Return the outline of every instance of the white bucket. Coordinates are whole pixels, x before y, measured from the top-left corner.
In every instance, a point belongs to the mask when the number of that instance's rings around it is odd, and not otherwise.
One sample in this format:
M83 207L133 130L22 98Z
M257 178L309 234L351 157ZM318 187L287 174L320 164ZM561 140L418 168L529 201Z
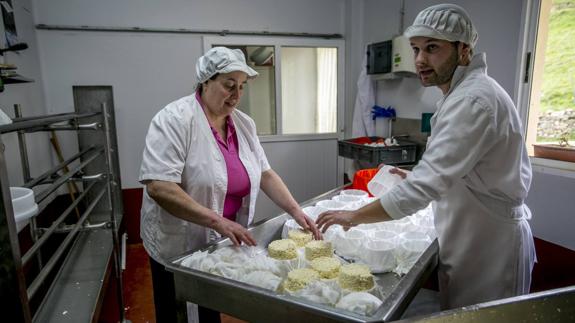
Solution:
M402 181L402 177L398 175L390 173L390 170L395 168L386 164L385 166L381 167L374 177L368 182L367 187L370 193L374 196L378 198L385 194L389 190L393 187L398 184Z

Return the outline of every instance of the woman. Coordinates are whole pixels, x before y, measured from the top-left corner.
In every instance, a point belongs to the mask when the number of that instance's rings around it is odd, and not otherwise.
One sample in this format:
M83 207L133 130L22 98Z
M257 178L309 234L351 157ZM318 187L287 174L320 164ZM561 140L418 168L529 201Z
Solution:
M230 238L234 245L244 244L252 246L257 243L246 228L252 222L258 193L260 188L280 207L288 213L304 228L311 230L318 240L321 236L313 221L305 215L281 179L270 167L258 139L254 121L247 115L236 109L248 79L257 77L258 73L248 66L241 50L215 46L196 62L197 87L194 94L170 103L153 118L147 136L139 180L146 186L141 213L141 234L144 246L150 257L157 321L162 322L175 321L175 310L173 274L165 270L162 263L175 256L199 247L222 236ZM200 321L219 321L219 314L199 307Z

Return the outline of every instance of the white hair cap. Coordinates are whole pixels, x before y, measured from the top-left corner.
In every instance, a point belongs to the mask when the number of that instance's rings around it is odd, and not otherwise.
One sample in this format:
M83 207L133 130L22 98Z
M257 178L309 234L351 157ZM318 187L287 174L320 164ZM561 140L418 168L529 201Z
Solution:
M440 4L426 8L419 13L411 26L406 29L404 33L405 37L410 38L420 36L446 40L452 42L459 41L467 44L474 49L478 39L478 34L469 16L462 7L452 4Z
M254 78L259 75L256 71L247 65L243 52L239 49L231 49L224 47L214 47L209 50L202 56L198 60L196 64L196 75L198 83L196 88L216 74L223 74L238 71L246 73L249 78Z

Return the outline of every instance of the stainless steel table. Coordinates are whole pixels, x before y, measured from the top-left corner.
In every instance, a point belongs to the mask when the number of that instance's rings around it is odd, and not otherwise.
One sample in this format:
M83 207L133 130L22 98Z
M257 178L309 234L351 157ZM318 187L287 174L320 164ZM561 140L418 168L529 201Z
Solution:
M363 322L385 322L399 319L406 308L422 285L437 266L438 244L435 240L421 256L409 272L401 277L393 273L375 274L376 283L382 288L383 303L372 316L365 316L281 294L244 283L181 266L178 261L198 250L212 250L232 244L227 238L213 244L194 250L174 259L166 268L174 274L179 322L187 322L185 301L195 303L250 322L335 322L340 321ZM280 238L284 222L292 217L284 213L276 217L254 224L249 230L257 241L258 245L265 246L274 240ZM313 205L318 201L328 199L337 194L344 188L338 188L303 203L302 207Z

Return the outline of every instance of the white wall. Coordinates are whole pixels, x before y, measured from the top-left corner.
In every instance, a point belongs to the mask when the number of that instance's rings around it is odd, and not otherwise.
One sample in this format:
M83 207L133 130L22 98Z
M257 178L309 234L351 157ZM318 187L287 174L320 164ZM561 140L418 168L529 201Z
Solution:
M293 143L287 142L263 143L270 165L273 165L274 170L281 176L286 185L290 188L299 187L298 191L292 189L292 193L297 201L303 202L311 198L324 193L331 188L335 188L337 185L336 178L332 175L337 172L337 161L333 157L333 151L337 149L337 144L335 140L324 140L322 141L298 141ZM266 195L260 194L258 198L256 210L255 222L278 214L283 213ZM310 181L309 178L317 178L317 181ZM308 183L302 187L300 183ZM291 171L297 168L297 172Z
M575 251L575 237L574 233L575 225L575 203L574 199L575 185L575 174L570 177L551 174L540 167L535 167L532 184L526 203L530 208L533 214L532 220L530 221L533 231L534 236L544 240L549 241Z
M40 42L43 72L46 85L46 99L49 112L71 111L73 107L72 85L113 85L122 181L124 187L136 187L140 160L148 124L155 113L168 103L191 92L194 84L194 63L203 52L201 35L46 31L40 29L38 36ZM157 2L132 0L124 1L55 0L35 2L36 23L55 25L122 26L130 27L179 28L194 29L326 33L344 33L343 11L345 0L298 0L290 1L250 0L238 1L208 0ZM69 138L71 148L75 139Z

